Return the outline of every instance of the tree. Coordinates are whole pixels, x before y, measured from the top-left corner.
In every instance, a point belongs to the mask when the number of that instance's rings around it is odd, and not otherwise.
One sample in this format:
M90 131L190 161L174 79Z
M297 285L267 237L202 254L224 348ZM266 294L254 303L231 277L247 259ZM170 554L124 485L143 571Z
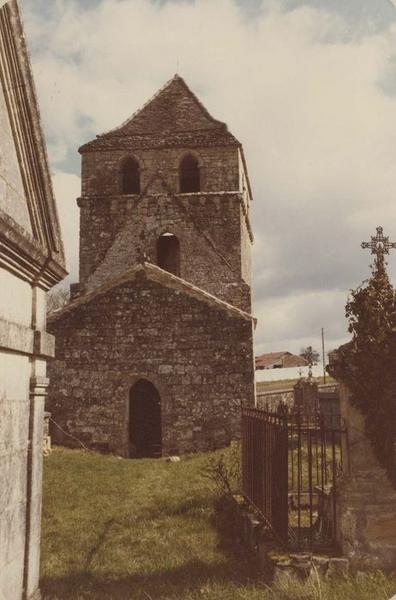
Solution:
M66 305L69 301L70 297L70 293L67 288L59 287L51 289L47 296L47 316Z
M347 384L351 393L351 401L364 414L366 433L372 443L375 453L393 481L396 482L395 442L396 438L396 315L395 292L387 274L383 257L380 255L373 266L371 278L353 291L346 305L346 316L349 322L348 330L352 335L352 341L339 349L337 353L337 361L334 367L334 374Z
M313 349L312 346L307 346L306 348L302 348L300 351L300 356L307 360L309 364L313 365L318 363L320 358L320 356L319 352Z

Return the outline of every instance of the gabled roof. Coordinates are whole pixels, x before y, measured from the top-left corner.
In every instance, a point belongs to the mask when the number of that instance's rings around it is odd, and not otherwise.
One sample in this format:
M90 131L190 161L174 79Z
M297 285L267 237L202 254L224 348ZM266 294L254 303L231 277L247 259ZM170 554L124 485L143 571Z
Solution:
M5 157L10 164L5 167L6 174L4 179L6 191L0 206L0 264L23 278L47 288L58 282L66 275L64 251L49 169L45 143L42 131L39 112L31 69L18 7L16 0L11 0L0 6L0 92L4 119L1 139L2 149ZM16 180L18 189L13 187ZM14 181L8 181L12 177Z
M177 290L188 295L226 312L232 317L239 318L250 321L254 321L253 316L221 300L205 291L166 271L155 265L146 262L138 265L133 268L128 270L122 275L112 279L107 282L93 291L77 298L62 308L49 315L48 322L54 322L71 312L73 312L81 306L89 303L99 296L104 294L128 282L134 281L140 274L148 279L159 283L168 288Z
M81 153L92 150L110 148L115 145L119 148L157 147L219 145L241 145L228 130L226 124L213 118L204 106L180 76L176 74L173 78L164 85L153 97L120 126L104 134L100 135L94 140L84 145L80 149Z
M266 353L261 355L255 358L256 369L263 369L268 368L272 365L276 364L282 366L284 366L285 359L289 363L295 362L297 366L308 365L308 361L300 356L294 355L287 351L283 351L279 352ZM288 365L292 367L292 364Z

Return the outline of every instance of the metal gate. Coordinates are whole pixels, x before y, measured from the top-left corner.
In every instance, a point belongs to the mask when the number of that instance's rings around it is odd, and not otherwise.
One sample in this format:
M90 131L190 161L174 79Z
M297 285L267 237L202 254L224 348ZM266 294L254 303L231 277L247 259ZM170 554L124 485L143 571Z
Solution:
M277 411L254 409L242 409L242 467L244 495L270 526L278 540L300 549L328 548L334 545L336 539L337 507L336 503L338 482L342 471L342 436L347 433L342 426L339 415L330 414L322 415L319 411L311 414L300 411L289 411L283 406Z
M243 489L245 497L255 506L270 525L277 536L284 541L287 537L288 525L288 429L287 416L279 413L272 413L257 409L245 408L242 414L242 459Z

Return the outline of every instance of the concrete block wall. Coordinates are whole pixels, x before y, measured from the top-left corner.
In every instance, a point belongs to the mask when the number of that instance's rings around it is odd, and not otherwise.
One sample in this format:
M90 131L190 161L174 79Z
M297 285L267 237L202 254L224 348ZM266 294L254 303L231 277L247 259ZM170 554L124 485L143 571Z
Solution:
M27 203L25 201L25 194L17 154L5 99L0 92L0 137L1 141L0 150L0 209L10 216L21 226L27 231L31 233L32 231Z
M19 279L4 269L0 268L0 286L4 293L0 295L0 478L2 483L0 487L0 599L5 600L16 600L34 597L38 589L39 575L39 548L41 516L42 460L42 434L44 403L47 385L46 370L45 344L39 341L50 337L45 332L45 292Z

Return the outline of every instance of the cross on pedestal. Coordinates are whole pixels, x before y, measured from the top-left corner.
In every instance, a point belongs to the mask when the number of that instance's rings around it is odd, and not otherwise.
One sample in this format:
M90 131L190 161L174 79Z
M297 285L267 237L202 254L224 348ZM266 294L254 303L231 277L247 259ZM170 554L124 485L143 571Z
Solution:
M390 249L396 249L396 242L389 242L389 237L385 237L383 234L383 228L380 226L376 228L377 234L376 236L371 236L371 242L362 242L361 247L364 249L370 249L372 255L376 255L375 261L378 265L384 262L384 255L389 253Z

